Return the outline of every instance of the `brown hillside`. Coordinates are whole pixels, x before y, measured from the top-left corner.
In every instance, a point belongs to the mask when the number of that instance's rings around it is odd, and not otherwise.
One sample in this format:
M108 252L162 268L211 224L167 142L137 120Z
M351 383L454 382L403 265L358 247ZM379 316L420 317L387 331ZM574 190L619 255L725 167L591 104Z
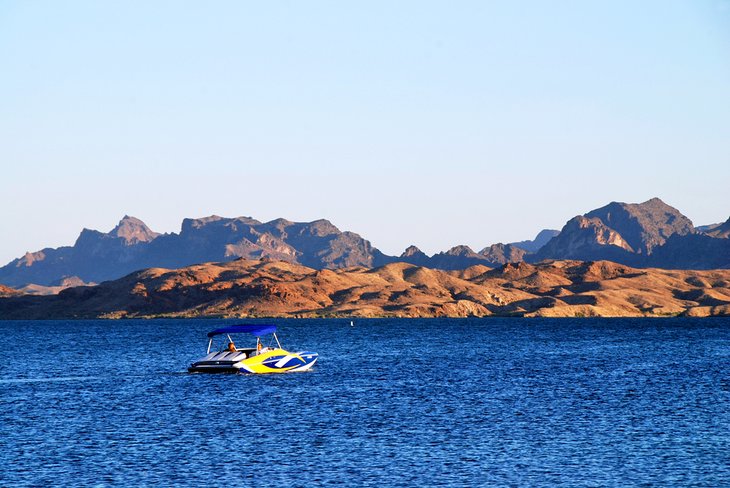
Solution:
M701 316L730 314L730 270L692 271L637 269L606 261L548 261L537 264L512 263L493 269L479 265L460 271L441 271L404 263L393 263L375 269L353 268L334 270L317 270L289 262L239 259L231 262L202 264L174 270L152 268L95 286L69 288L54 296L19 296L0 299L0 318L39 318L251 316L281 316L304 317L333 316L381 316L418 317L507 315L564 317L585 316L656 316L683 315Z

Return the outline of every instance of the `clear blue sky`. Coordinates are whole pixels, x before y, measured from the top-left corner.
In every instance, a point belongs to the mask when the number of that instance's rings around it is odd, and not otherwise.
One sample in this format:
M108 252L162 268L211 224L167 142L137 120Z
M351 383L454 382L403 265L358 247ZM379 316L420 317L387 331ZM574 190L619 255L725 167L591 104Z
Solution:
M30 250L72 244L83 226L108 232L125 213L139 217L159 232L178 231L183 217L250 215L263 221L279 217L306 221L326 217L341 228L358 232L386 253L398 254L411 243L430 253L463 243L479 249L488 244L531 238L541 228L560 228L568 219L614 200L639 203L657 195L699 224L724 221L730 214L730 2L726 1L420 2L188 2L178 1L0 2L0 223L0 265Z

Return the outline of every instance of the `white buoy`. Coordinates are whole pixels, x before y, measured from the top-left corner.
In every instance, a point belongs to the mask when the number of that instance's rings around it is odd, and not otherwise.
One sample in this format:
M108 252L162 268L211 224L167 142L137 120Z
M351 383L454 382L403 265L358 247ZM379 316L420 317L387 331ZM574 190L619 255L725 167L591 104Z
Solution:
M353 321L351 319L350 324L350 326L353 327L354 325Z

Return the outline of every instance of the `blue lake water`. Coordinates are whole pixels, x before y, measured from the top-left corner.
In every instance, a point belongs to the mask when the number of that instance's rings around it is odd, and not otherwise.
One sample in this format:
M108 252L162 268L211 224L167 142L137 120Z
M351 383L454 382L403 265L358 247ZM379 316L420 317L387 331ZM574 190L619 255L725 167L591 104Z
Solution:
M228 321L214 320L0 322L0 485L224 485L228 484L290 486L341 484L363 486L483 485L534 486L544 485L587 486L661 485L666 486L730 486L730 319L555 319L489 319L449 320L356 320L353 328L347 320L275 320L285 349L319 351L320 360L311 372L283 375L194 375L186 373L187 364L205 354L206 332Z

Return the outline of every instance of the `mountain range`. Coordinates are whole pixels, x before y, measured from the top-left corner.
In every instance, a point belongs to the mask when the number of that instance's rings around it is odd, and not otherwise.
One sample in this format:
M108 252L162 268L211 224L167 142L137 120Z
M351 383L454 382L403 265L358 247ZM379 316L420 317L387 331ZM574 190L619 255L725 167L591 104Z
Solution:
M492 244L477 252L463 245L429 256L412 245L399 256L387 256L358 234L340 230L326 219L303 223L279 219L264 223L249 217L226 218L215 216L196 219L184 219L179 233L158 234L138 219L127 215L108 233L83 229L74 245L30 252L0 268L0 283L32 293L56 292L65 287L116 279L144 268L180 268L198 263L231 261L240 258L277 260L301 265L313 269L374 268L397 262L444 270L462 270L475 265L494 267L516 262L536 263L545 260L610 261L639 268L655 267L669 269L707 269L730 268L730 221L698 227L679 211L656 198L642 203L631 204L615 202L570 219L561 230L543 230L531 241Z
M466 246L458 246L430 257L411 245L400 257L386 255L373 247L369 241L354 233L340 230L326 219L303 223L279 219L263 223L249 217L225 218L217 216L183 220L180 233L160 234L149 229L145 223L135 217L125 216L114 229L107 233L87 229L83 229L73 246L49 248L27 254L0 268L0 283L20 288L29 293L49 291L54 292L65 281L73 280L74 285L115 279L137 270L152 267L177 268L203 262L223 262L240 258L278 260L295 263L317 269L335 269L353 267L376 267L399 261L445 269L462 269L473 264L497 265L512 261L521 261L527 251L512 244L490 246L477 254ZM537 236L541 243L548 234L544 232ZM524 241L523 246L530 247L534 241Z
M679 270L639 269L606 261L544 261L536 265L523 262L506 264L494 269L479 264L462 270L443 271L405 263L392 263L377 268L315 269L283 261L237 259L233 261L195 265L173 270L152 268L132 273L122 278L92 286L72 287L50 296L17 296L0 299L0 317L26 319L194 317L355 317L524 316L562 317L591 316L730 316L730 270L689 271Z

